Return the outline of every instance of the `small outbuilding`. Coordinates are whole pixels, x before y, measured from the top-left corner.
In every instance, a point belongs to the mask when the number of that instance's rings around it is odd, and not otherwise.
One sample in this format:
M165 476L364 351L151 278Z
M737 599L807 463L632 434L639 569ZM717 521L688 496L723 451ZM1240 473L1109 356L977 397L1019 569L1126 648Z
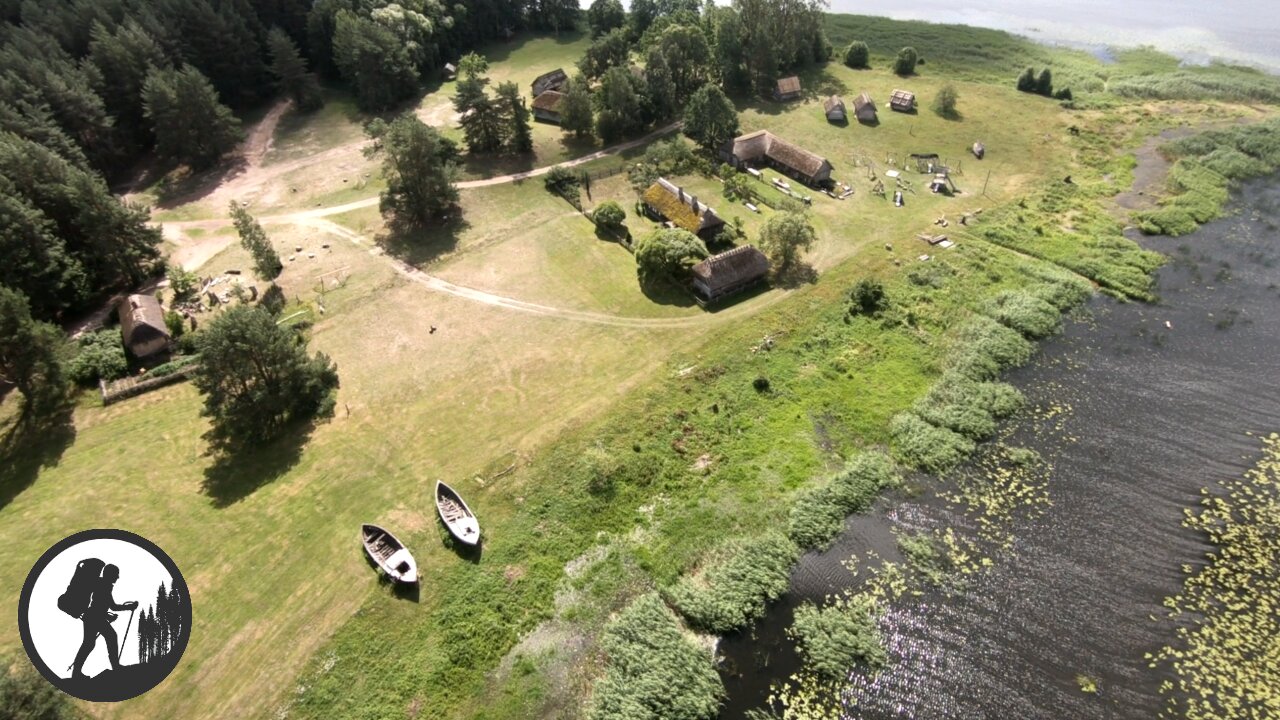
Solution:
M875 123L878 119L877 110L874 102L866 92L862 92L854 101L854 113L858 121L862 123Z
M558 125L561 121L561 113L560 108L565 97L564 93L554 90L549 90L537 96L532 103L532 113L535 119L541 121Z
M766 256L754 246L744 245L706 259L692 268L692 286L699 302L704 305L714 303L749 289L765 281L771 268Z
M777 81L774 93L775 99L781 102L792 101L800 99L802 94L800 79L796 76L783 77Z
M445 80L452 80L456 79L458 70L456 66L452 63L446 63L443 68L443 72Z
M567 85L569 78L563 69L557 68L557 69L539 76L532 82L532 95L535 99L549 90L564 91Z
M138 358L148 357L167 349L171 340L171 336L165 321L164 312L157 298L152 295L135 294L127 297L119 305L117 309L121 326L123 342L131 354Z
M892 91L889 102L890 109L894 111L908 113L914 112L916 108L916 99L914 93L904 90L896 89Z
M842 123L847 120L845 103L838 95L833 95L824 100L823 108L826 118L829 122L838 123Z
M654 219L668 221L674 225L705 239L713 238L725 225L725 221L709 206L690 193L664 178L659 178L645 192L642 197L644 208L647 214Z

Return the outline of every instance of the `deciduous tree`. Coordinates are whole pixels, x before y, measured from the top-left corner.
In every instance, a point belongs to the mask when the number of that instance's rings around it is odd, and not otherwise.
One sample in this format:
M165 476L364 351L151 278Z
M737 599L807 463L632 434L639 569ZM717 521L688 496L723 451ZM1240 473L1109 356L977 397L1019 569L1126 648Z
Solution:
M698 144L709 150L714 150L738 134L739 126L737 112L732 102L717 85L708 83L693 93L686 106L684 117L684 133Z
M204 395L203 415L209 418L212 426L206 436L215 449L232 451L274 440L293 423L324 415L332 409L334 392L339 384L336 366L321 352L311 357L292 330L277 325L275 318L264 309L240 305L226 311L206 325L196 340L202 363L193 377L194 386Z
M854 40L845 48L843 59L845 65L851 68L860 69L866 69L869 65L869 48L865 42Z
M587 79L595 79L599 78L612 67L627 67L632 42L624 29L619 28L611 31L595 40L584 53L578 64L578 68Z
M626 22L626 13L620 0L594 0L587 11L587 19L593 37L597 37L618 28L622 28Z
M776 273L784 274L793 268L800 257L801 253L810 249L816 240L815 231L804 211L789 210L774 214L769 218L761 232L759 240L760 248L769 258Z
M56 326L33 319L26 297L19 292L0 285L0 380L13 384L25 398L27 408L37 412L48 407L65 395L66 384L57 354L63 336Z
M636 132L643 127L643 108L638 80L625 68L616 67L610 69L602 78L601 85L595 96L595 104L598 109L596 125L601 138L607 143L614 142Z
M648 286L661 279L681 276L696 262L707 257L708 253L704 243L696 236L686 230L673 228L660 230L644 237L637 244L635 250L638 277L642 285Z

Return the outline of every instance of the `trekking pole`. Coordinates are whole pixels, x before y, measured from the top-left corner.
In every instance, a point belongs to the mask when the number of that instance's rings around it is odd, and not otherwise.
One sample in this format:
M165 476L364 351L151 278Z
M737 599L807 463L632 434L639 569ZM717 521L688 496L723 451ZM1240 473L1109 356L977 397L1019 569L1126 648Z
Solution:
M130 617L127 623L125 632L122 636L120 643L121 653L123 652L123 648L133 619L136 611L136 607L130 609Z

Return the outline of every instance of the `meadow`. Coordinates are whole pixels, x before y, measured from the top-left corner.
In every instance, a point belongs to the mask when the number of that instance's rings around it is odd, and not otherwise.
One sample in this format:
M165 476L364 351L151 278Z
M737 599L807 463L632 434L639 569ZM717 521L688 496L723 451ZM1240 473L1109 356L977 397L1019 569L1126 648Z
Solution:
M742 129L767 128L828 157L857 192L846 202L815 194L812 215L820 240L806 259L817 273L815 282L766 291L715 313L699 310L678 293L653 298L641 291L627 250L596 237L591 222L535 180L463 190L460 219L416 238L390 240L373 206L311 220L290 212L367 198L377 192L376 166L359 156L359 119L339 97L318 115L283 119L257 172L159 217L198 220L220 218L227 196L252 198L278 248L331 246L288 264L281 282L290 299L318 308L310 344L335 359L341 379L336 416L249 457L223 463L206 455L197 393L183 384L103 409L86 394L67 432L8 445L0 478L0 581L17 587L37 554L84 523L135 530L163 546L186 573L197 619L188 653L173 676L145 697L92 711L98 717L518 718L580 716L602 667L601 626L633 599L673 588L718 631L755 611L721 609L689 592L724 575L707 567L792 525L792 507L869 449L920 465L894 433L894 418L917 405L937 382L974 343L972 327L988 318L1034 335L1006 305L1046 303L1083 278L1121 296L1146 299L1143 278L1158 261L1124 238L1104 202L1133 179L1126 151L1171 125L1256 116L1249 107L1106 98L1084 111L1016 92L1005 69L1043 60L1098 73L1097 60L980 32L897 23L875 36L859 25L878 58L911 33L933 33L920 76L900 81L882 68L858 72L832 63L801 75L808 94L800 103L743 102ZM870 192L873 180L910 152L936 152L954 161L961 193L952 198L917 189L901 210ZM361 555L356 534L361 521L383 522L410 544L423 571L420 593L406 595L378 582ZM491 77L527 83L546 66L571 65L586 40L568 36L519 40L490 51ZM830 126L819 112L821 94L869 92L879 101L904 84L921 96L917 115L882 112L879 126ZM459 488L479 514L487 537L479 556L454 550L435 518L429 488L438 477ZM655 227L631 213L634 195L619 174L593 185L588 205L619 199L634 235ZM754 233L762 219L720 197L713 177L678 178ZM882 281L889 304L877 315L850 313L849 290L865 277ZM535 165L587 153L540 124ZM953 82L960 93L960 120L940 119L927 105L942 82ZM236 245L208 258L207 271L245 264ZM936 251L916 238L919 232L950 232L958 246ZM419 111L434 118L449 91L446 84L425 96ZM865 507L866 496L826 495L833 508ZM973 46L991 47L992 58L961 66ZM990 152L981 163L964 153L979 138ZM735 585L739 604L758 603L759 594ZM973 228L954 225L962 213L981 210ZM0 647L17 647L12 627L0 632ZM833 40L854 27L834 17ZM450 292L429 277L475 293Z

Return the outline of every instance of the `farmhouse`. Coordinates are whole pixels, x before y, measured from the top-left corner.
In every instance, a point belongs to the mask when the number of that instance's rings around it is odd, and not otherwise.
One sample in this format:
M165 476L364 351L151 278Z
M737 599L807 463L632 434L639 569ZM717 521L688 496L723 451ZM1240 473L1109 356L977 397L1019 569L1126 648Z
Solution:
M557 69L539 76L532 82L532 96L536 98L548 90L563 91L568 83L568 77L563 69L557 68Z
M761 130L738 137L723 146L720 153L721 158L735 167L751 169L755 165L769 165L788 175L809 185L820 186L830 183L833 166L828 160L780 138L765 130Z
M904 90L896 89L892 91L889 103L891 110L901 112L909 113L914 111L916 107L916 99L914 93Z
M554 90L549 90L537 96L532 103L532 115L537 120L560 125L561 119L560 107L565 97L564 93Z
M752 246L745 245L711 257L699 263L692 268L692 286L700 303L705 304L713 303L743 291L765 280L771 267L764 253Z
M866 123L874 123L878 118L875 103L867 93L863 92L854 100L854 112L859 122Z
M165 320L163 311L157 298L152 295L134 294L124 299L117 308L122 331L124 345L136 357L141 358L150 356L167 349L171 338Z
M842 98L836 95L832 95L824 101L823 107L826 117L829 122L840 123L846 121L846 108Z
M711 238L725 226L724 220L717 215L714 210L680 187L663 178L659 178L645 192L642 197L644 207L647 214L656 219L669 221L676 226L705 238Z
M801 84L798 76L788 76L790 77L781 78L777 81L774 93L775 99L780 102L796 100L801 97Z

